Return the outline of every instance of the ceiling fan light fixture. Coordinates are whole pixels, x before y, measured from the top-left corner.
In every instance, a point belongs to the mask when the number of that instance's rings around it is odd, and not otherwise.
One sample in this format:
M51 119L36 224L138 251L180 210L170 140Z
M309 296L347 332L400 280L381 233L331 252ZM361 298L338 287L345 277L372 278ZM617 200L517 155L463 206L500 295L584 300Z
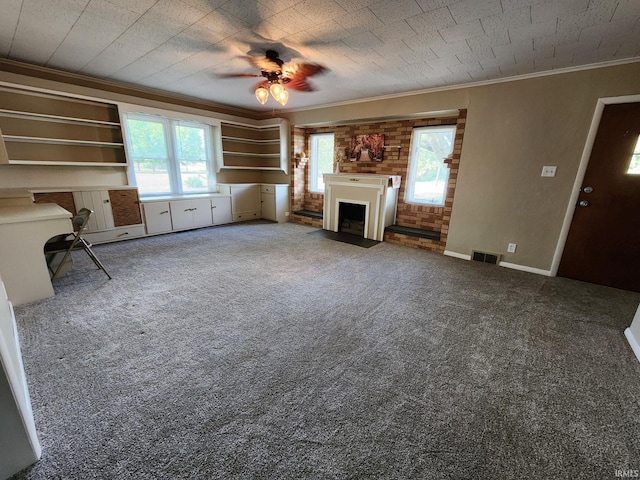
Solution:
M269 91L264 87L258 87L255 91L255 95L257 99L260 103L264 105L266 102L269 96Z
M272 83L269 90L270 90L272 96L276 99L278 99L284 90L284 89L283 85L278 82L273 82L275 83Z
M289 96L289 92L283 88L281 93L280 93L278 97L275 97L278 102L283 106L285 106L288 100Z

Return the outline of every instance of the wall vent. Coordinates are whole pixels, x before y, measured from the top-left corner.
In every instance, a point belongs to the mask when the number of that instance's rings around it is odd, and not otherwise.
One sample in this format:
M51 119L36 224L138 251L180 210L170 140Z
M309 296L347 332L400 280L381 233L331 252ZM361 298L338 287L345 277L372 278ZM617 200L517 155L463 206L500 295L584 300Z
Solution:
M487 253L485 252L473 251L472 260L497 265L500 257L498 254Z

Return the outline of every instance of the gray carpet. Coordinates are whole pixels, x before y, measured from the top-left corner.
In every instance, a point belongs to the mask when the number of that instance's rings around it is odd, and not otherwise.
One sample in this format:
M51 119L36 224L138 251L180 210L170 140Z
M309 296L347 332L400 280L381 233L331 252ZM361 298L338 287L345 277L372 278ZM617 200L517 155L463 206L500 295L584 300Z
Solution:
M640 302L640 294L521 272L384 243L366 249L309 235L311 226L257 223L225 226L98 246L94 249L115 279L110 281L79 252L73 272L56 282L56 297L16 309L36 421L44 453L39 463L15 477L32 479L410 479L614 479L616 469L640 469L640 367L622 335Z

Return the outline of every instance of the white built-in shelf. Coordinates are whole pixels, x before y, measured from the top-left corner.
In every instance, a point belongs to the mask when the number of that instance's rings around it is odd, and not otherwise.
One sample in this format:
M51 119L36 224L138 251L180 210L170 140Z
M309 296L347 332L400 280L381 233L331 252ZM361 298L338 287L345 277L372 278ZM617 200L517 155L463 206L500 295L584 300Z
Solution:
M3 137L6 142L37 143L42 144L76 145L81 146L104 147L120 148L124 146L124 144L120 142L106 142L83 140L64 139L41 137L33 137L10 135L4 135Z
M67 123L82 124L96 126L102 126L112 128L120 128L120 123L116 122L103 121L99 120L85 119L53 115L19 111L14 110L0 109L0 116L20 118L51 122Z
M255 153L245 152L227 151L223 151L223 155L236 156L250 157L263 158L279 158L281 154L277 153L269 154L271 153Z
M255 170L281 171L283 170L279 167L274 167L258 166L254 167L246 166L221 166L220 169L223 170Z
M0 83L0 124L8 156L8 163L16 165L108 166L127 167L127 163L117 104L74 96L70 94L60 94L29 87Z
M100 167L126 167L130 164L126 163L98 162L66 162L62 161L54 160L49 161L40 159L36 160L23 159L21 160L13 160L9 159L9 164L14 165L52 165L59 166Z
M281 139L257 139L245 138L229 136L224 136L223 134L222 139L225 140L241 143L266 144L279 144Z

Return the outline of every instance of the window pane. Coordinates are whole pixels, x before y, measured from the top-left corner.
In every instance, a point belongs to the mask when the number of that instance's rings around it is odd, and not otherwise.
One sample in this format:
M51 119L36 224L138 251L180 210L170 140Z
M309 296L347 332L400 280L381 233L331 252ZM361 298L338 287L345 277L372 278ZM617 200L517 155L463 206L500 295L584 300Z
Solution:
M131 158L133 164L137 185L141 194L171 192L171 188L169 172L169 161L163 122L127 119L128 138Z
M635 147L634 152L632 155L629 167L627 173L628 174L640 175L640 135Z
M310 157L311 169L310 190L316 192L324 192L323 174L333 172L334 152L334 134L316 134L311 136L311 150Z
M448 178L448 169L443 160L452 153L455 127L437 127L415 130L414 134L411 163L408 193L408 201L418 203L437 205L443 205L445 201Z
M207 160L206 134L204 128L196 126L175 125L176 149L176 157L178 162L181 176L182 188L184 192L190 192L205 191L209 190L208 159Z

